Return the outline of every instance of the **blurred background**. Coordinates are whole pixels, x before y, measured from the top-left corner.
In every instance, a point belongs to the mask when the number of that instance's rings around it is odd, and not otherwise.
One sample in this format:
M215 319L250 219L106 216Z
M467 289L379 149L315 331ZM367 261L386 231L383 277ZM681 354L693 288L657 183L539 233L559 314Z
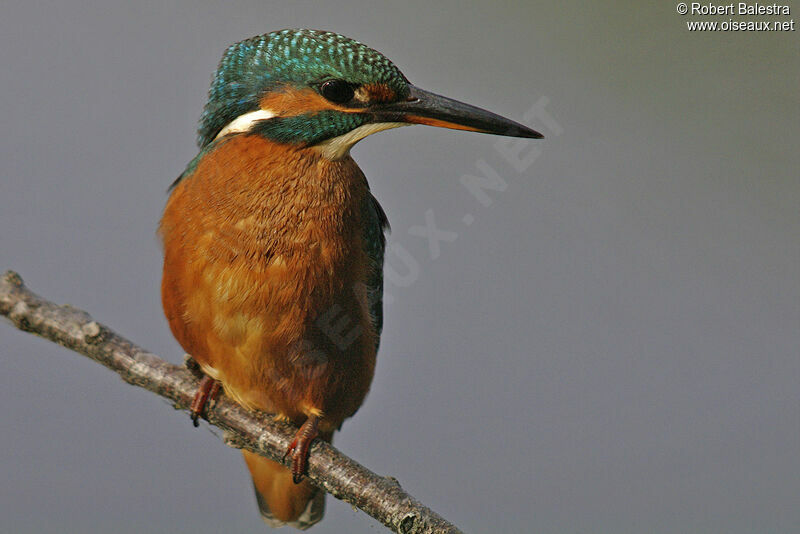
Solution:
M338 2L53 0L32 2L10 1L0 20L0 270L17 269L31 289L58 303L71 303L158 355L179 363L183 355L162 317L159 293L161 253L155 232L169 185L196 153L194 132L213 71L226 45L285 26L329 29L360 40L388 55L416 85L524 121L547 136L543 141L517 141L419 126L382 133L360 143L353 152L392 222L385 329L372 393L335 440L339 449L379 473L397 477L407 490L467 532L606 533L756 533L800 531L800 159L798 155L800 58L797 33L688 32L686 20L724 21L730 17L680 16L672 2ZM193 430L187 414L76 354L0 323L0 403L4 412L0 444L0 532L158 533L269 532L260 519L241 454L226 447L207 425ZM385 532L373 519L329 497L327 515L313 533ZM432 248L420 232L428 214L449 237ZM499 190L471 191L461 182L496 172ZM791 20L793 16L744 17L740 20Z

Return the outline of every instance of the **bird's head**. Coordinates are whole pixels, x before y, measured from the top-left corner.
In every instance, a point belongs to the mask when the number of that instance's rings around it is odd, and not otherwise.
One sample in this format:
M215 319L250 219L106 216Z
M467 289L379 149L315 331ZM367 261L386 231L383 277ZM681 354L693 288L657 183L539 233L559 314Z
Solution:
M394 64L380 53L356 41L334 33L302 29L290 29L270 33L239 42L228 48L215 74L198 131L198 144L203 148L218 138L241 133L256 133L277 142L305 146L317 146L329 159L337 159L347 154L351 146L368 135L386 129L411 124L421 124L518 137L541 138L541 134L522 125L484 110L422 90L412 85Z

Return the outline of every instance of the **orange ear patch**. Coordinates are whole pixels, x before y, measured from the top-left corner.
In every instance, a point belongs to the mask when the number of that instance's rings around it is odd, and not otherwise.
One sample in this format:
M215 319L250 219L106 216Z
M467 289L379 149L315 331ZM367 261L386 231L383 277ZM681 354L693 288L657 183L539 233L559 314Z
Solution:
M352 112L354 110L337 105L327 100L311 88L296 89L290 86L284 86L276 90L268 93L263 96L259 104L262 109L270 110L277 116L291 117L305 113L314 112L333 109L345 112Z
M327 110L335 110L352 113L363 111L360 109L342 106L331 102L312 89L308 88L298 89L288 85L284 85L264 95L259 102L261 109L268 110L278 116L287 117ZM360 86L356 91L355 99L365 107L372 103L381 103L394 101L397 95L395 91L386 84L377 83Z

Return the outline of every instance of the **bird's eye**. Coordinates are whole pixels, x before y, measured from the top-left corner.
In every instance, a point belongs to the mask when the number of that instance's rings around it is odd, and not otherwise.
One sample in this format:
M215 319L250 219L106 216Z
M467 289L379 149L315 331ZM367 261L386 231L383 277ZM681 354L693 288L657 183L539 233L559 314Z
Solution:
M323 97L332 102L342 104L349 102L354 97L354 90L351 84L343 80L335 79L326 81L321 85L320 90Z

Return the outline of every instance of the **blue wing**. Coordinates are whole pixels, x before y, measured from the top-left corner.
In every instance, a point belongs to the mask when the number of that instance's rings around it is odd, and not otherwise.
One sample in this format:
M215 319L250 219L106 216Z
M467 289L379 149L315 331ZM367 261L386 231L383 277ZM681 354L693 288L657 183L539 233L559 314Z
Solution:
M371 321L377 334L376 351L382 329L383 323L382 297L383 293L383 270L385 247L385 233L390 227L385 213L376 199L370 193L366 208L364 238L368 255L372 264L372 268L367 280L367 297Z

